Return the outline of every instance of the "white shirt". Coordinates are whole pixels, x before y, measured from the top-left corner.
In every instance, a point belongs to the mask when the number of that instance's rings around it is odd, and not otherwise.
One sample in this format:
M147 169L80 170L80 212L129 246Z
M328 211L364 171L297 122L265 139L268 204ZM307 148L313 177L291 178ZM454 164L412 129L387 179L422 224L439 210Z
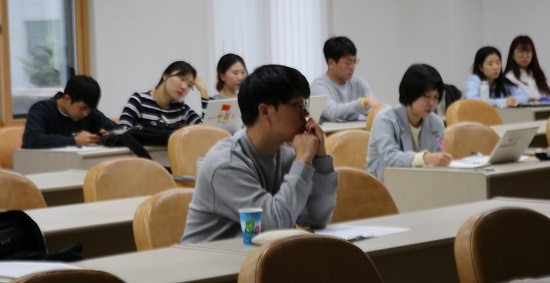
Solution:
M532 74L528 74L525 70L520 70L520 76L519 80L515 77L512 71L509 71L506 75L507 78L515 84L532 98L535 99L539 99L543 95L550 95L548 94L540 93L535 80Z

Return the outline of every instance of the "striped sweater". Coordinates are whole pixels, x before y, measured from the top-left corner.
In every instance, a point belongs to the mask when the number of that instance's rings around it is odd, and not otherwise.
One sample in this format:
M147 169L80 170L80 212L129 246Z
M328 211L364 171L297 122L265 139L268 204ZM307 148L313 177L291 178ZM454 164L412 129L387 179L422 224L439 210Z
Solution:
M199 115L186 104L180 101L173 101L170 106L170 109L165 109L159 106L153 98L150 92L144 92L140 93L135 93L131 96L120 117L118 124L126 128L140 125L144 127L161 127L159 128L173 127L173 125L179 125L179 127L187 125L202 124L201 116Z

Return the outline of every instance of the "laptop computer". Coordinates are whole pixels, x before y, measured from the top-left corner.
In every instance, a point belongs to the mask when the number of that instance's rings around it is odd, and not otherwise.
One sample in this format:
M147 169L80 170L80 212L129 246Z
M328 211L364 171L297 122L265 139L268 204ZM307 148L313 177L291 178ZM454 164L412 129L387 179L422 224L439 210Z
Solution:
M319 123L328 95L321 95L319 96L310 96L309 101L309 108L308 112L310 113L310 117L315 121Z
M241 129L243 125L241 114L237 99L222 99L218 100L209 100L203 120L203 124L215 126L223 128L232 134Z
M506 163L519 161L533 139L537 133L538 127L529 127L531 128L512 129L505 132L489 156L470 156L457 160L452 161L449 167L456 168L473 168L496 164Z

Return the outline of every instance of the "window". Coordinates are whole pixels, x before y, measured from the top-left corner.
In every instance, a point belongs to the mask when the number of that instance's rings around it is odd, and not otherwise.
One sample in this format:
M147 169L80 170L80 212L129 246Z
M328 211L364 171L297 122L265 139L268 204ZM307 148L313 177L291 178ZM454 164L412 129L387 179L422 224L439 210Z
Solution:
M1 42L0 52L1 60L0 69L2 73L0 78L1 86L1 121L3 125L17 123L17 120L25 118L29 108L34 102L52 97L56 92L62 90L70 77L76 73L89 74L87 38L87 1L76 0L0 0Z

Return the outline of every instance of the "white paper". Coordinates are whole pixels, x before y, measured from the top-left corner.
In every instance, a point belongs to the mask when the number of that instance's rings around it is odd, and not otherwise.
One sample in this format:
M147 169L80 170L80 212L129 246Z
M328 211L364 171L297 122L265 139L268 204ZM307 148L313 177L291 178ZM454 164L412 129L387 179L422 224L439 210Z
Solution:
M104 146L96 145L98 146L82 146L84 147L69 146L62 148L52 148L51 150L57 151L70 152L76 152L95 151L104 150L108 148Z
M339 238L350 241L354 241L359 240L382 236L390 234L397 233L410 230L408 228L394 227L367 226L361 226L339 225L332 225L324 229L314 230L315 234L320 235L331 236Z

